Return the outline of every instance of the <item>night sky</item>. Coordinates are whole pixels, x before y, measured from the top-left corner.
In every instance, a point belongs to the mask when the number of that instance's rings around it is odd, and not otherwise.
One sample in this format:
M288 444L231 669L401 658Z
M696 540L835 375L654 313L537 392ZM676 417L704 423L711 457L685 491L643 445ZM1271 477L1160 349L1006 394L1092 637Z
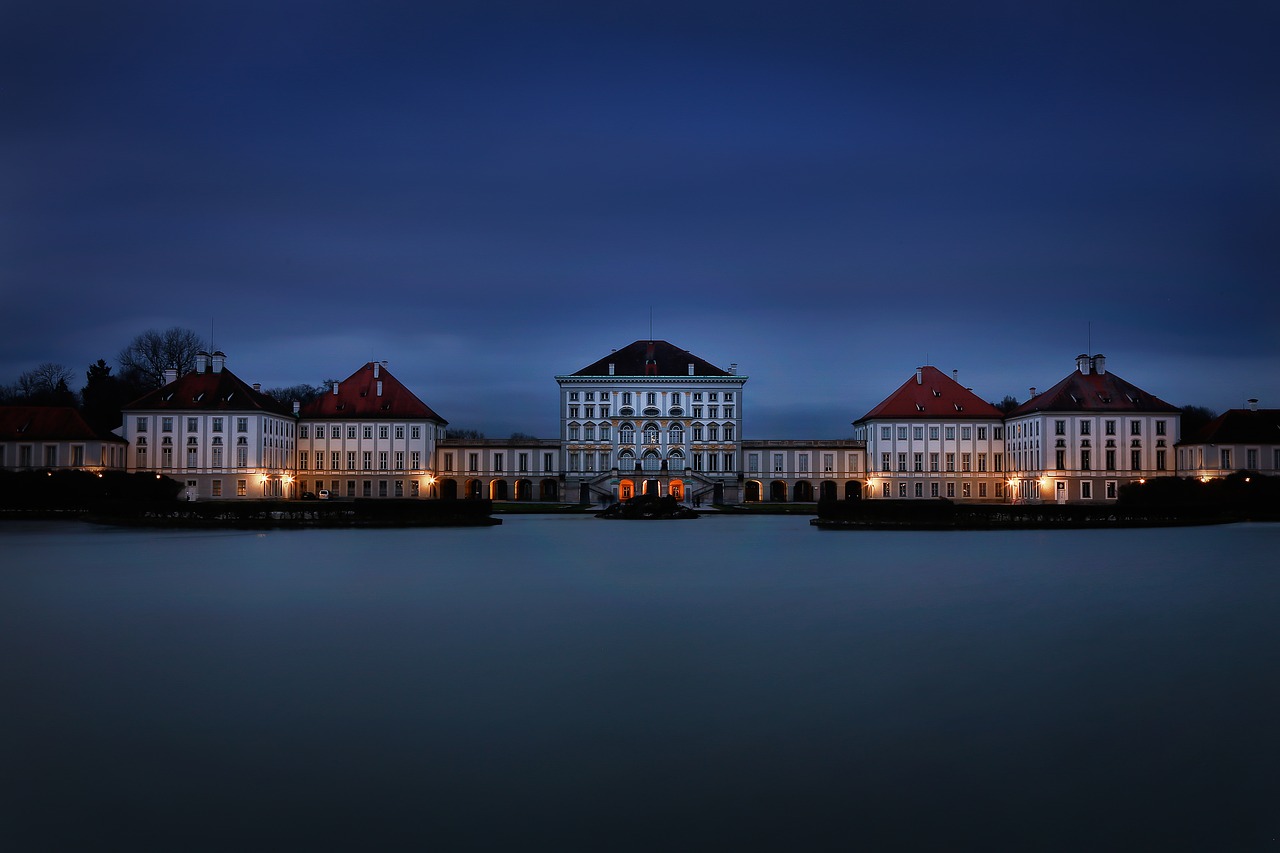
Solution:
M503 436L514 430L556 435L556 374L572 372L634 340L653 335L748 375L745 432L749 438L848 437L849 425L928 360L991 401L1054 384L1090 344L1119 375L1176 405L1280 407L1280 4L1078 2L694 3L38 2L0 4L0 305L0 383L47 360L82 370L147 328L188 327L214 338L238 376L271 387L343 377L377 358L453 424Z

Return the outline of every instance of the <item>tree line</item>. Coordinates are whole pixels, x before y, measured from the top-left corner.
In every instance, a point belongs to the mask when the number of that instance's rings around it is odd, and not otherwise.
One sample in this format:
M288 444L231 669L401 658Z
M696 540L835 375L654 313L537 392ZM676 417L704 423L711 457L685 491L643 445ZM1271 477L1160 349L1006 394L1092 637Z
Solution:
M151 329L137 335L117 353L114 365L101 358L86 367L83 384L76 388L76 372L62 363L45 362L21 374L10 384L0 384L0 405L70 406L77 408L90 426L99 433L106 433L122 425L122 409L133 401L164 385L165 370L174 369L181 375L194 371L196 355L212 346L196 332L181 326L164 330ZM337 380L327 379L316 385L302 384L279 388L264 389L263 393L285 404L295 400L306 404L321 394Z
M102 358L89 365L85 373L85 381L78 391L74 390L75 373L64 364L45 362L19 376L12 384L0 385L0 405L74 406L78 408L91 427L100 432L109 432L122 424L122 408L134 400L163 385L165 370L176 369L180 375L194 371L196 354L212 347L195 332L180 326L164 330L148 330L135 336L116 356L117 371ZM265 394L283 403L297 401L305 405L326 392L338 380L328 378L315 385L303 384L262 390ZM1217 416L1217 412L1202 406L1182 406L1181 435L1189 435ZM991 403L1005 415L1020 404L1016 397L1007 395L1000 401ZM482 438L483 434L476 430L450 428L446 434L452 438ZM512 438L532 437L517 432Z

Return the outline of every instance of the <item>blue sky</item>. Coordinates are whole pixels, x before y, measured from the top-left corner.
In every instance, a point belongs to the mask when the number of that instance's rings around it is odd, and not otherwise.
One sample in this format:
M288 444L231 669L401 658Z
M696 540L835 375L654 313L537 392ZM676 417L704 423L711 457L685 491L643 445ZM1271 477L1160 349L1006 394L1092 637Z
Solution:
M231 370L269 387L343 376L376 357L452 423L496 434L555 434L555 374L571 372L632 341L653 334L748 375L745 433L750 437L836 437L928 359L991 400L1056 383L1089 341L1119 375L1175 404L1280 406L1280 109L1280 14L1274 4L906 2L886 3L11 3L0 6L0 261L6 334L0 337L0 382L47 360L82 370L148 327L214 328Z

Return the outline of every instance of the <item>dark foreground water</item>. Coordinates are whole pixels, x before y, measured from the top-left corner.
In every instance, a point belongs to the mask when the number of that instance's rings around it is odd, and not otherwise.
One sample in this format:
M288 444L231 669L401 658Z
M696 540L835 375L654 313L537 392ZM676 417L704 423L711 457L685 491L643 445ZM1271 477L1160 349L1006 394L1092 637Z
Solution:
M645 524L562 517L510 517L496 530L151 532L54 523L0 525L0 850L989 850L1280 850L1280 524L1165 530L980 533L816 532L800 518L738 518Z

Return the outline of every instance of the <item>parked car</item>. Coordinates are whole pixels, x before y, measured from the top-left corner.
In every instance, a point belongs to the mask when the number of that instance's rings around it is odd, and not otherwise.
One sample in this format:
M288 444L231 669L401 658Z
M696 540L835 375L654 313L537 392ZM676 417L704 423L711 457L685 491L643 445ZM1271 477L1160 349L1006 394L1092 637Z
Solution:
M318 493L318 499L322 500L326 500L330 499L330 491L326 489L321 489Z
M314 500L318 498L315 493L308 491L304 491L301 495L301 500Z

